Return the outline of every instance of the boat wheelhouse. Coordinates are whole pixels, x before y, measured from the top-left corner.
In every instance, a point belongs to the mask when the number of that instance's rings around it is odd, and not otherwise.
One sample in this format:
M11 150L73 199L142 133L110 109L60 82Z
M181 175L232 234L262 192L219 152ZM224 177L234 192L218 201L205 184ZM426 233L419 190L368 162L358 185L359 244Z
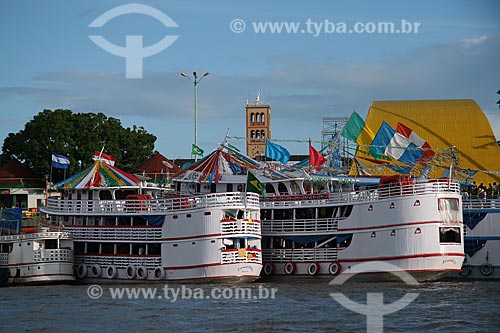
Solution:
M80 282L110 282L179 281L195 281L208 282L214 280L222 280L230 282L246 282L258 279L262 266L258 195L233 191L219 193L195 194L184 192L180 194L167 194L164 188L150 186L147 182L98 160L94 164L66 180L54 186L62 191L59 196L48 198L48 204L40 210L47 214L51 223L64 225L66 230L73 235L75 246L75 273Z
M433 280L460 269L464 258L464 246L460 188L458 183L447 179L417 181L408 177L393 176L381 179L338 176L310 175L303 171L277 170L253 160L229 147L222 147L198 164L182 172L175 180L178 191L185 187L194 192L205 191L214 192L237 186L241 191L245 188L246 174L250 169L265 187L265 195L261 197L262 251L264 265L263 272L264 276L333 277L341 273L355 275L362 273L362 278L389 280L392 274L382 274L377 270L376 262L384 262L394 265L396 271L406 271L411 273L419 280ZM361 272L356 270L356 263L375 263L373 271ZM185 183L190 179L194 180L191 187Z

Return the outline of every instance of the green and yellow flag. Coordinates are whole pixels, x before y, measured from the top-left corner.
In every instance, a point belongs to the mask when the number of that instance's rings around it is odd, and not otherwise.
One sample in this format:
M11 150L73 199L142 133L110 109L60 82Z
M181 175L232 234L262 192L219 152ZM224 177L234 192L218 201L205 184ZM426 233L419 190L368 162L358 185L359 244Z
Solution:
M353 113L348 120L342 131L341 136L342 136L352 141L357 143L359 145L371 145L375 136L373 132L366 126L363 119L357 112L353 112Z
M192 155L194 155L203 156L204 152L201 148L194 144L192 144Z
M265 196L265 186L258 180L254 174L249 171L247 173L247 177L246 192L251 192L256 193L262 196Z

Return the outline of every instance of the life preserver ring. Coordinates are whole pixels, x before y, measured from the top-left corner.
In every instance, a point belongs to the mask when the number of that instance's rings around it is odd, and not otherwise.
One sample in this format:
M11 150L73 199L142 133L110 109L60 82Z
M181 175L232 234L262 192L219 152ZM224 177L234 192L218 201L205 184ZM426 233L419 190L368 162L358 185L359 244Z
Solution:
M90 272L92 275L92 277L96 277L97 278L101 276L102 272L102 270L100 266L96 264L95 264L90 267Z
M111 265L107 267L106 272L106 276L108 279L112 279L116 277L117 275L117 268L115 266Z
M237 191L240 192L244 191L243 190L243 186L244 185L240 184L237 186Z
M329 268L329 272L330 274L335 276L339 274L340 274L341 270L341 264L338 262L334 262L330 264Z
M69 194L69 191L66 189L64 189L62 195L63 193L63 198L68 198Z
M312 263L308 266L307 271L310 276L315 276L319 274L320 270L320 265L317 263Z
M139 279L143 280L147 278L148 276L148 272L147 268L143 266L138 266L136 272L138 280Z
M127 278L132 279L134 279L136 275L136 269L134 265L129 265L128 267L127 265L126 272Z
M154 269L153 275L156 280L163 280L165 277L165 271L163 267L159 266Z
M464 277L468 276L472 272L472 268L468 265L463 265L460 272L459 273L460 275Z
M273 275L275 271L275 265L273 263L269 262L264 265L263 271L264 275L269 276Z
M84 278L87 274L87 266L85 264L81 263L77 266L76 273L77 277L81 279L82 278Z
M292 275L296 270L296 264L293 262L289 262L285 264L284 269L284 273L287 275Z
M489 263L485 263L481 265L480 269L481 273L485 276L487 276L491 275L494 271L495 270L494 266Z

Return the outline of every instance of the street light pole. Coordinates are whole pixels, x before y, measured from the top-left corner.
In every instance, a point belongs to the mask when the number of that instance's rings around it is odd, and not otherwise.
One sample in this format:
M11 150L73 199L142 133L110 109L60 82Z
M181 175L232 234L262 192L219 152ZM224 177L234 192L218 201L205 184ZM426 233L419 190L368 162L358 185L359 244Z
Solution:
M202 77L198 77L196 72L195 71L191 74L193 74L193 79L190 78L185 72L181 72L181 74L180 75L190 80L194 85L194 144L196 147L198 142L197 137L197 86L200 81L205 77L209 75L209 73L205 72ZM193 154L195 155L195 163L197 160L197 154Z

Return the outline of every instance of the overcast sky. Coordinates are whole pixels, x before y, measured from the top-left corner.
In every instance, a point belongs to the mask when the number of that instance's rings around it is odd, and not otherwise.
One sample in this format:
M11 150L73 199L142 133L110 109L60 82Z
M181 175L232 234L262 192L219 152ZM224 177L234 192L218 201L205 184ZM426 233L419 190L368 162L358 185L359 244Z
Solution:
M142 14L128 14L113 18L101 27L88 27L93 21L108 10L133 2L92 0L74 1L2 0L0 4L0 39L1 43L0 82L0 142L11 132L17 132L42 109L68 108L76 112L99 112L121 119L123 126L139 125L157 136L156 149L169 158L189 157L194 135L193 84L180 76L180 72L211 73L198 84L198 143L207 153L215 148L229 129L232 136L244 136L244 107L247 99L253 103L257 91L261 91L261 100L272 105L272 139L320 140L323 116L349 116L354 109L365 117L372 101L377 100L473 98L487 114L498 140L500 136L500 111L496 103L500 84L500 1L234 1L141 1L135 2L152 7L172 19L166 24L157 18ZM159 53L143 59L142 79L126 79L125 58L110 54L95 44L88 35L100 35L111 43L124 48L127 35L142 35L144 47L155 44L167 35L178 37L171 45ZM402 29L402 20L419 29L410 33L358 32L360 27L372 28L381 22L391 22L396 29ZM299 24L296 32L256 32L257 24ZM285 143L292 154L307 154L307 143ZM244 141L233 139L230 143L243 149Z

